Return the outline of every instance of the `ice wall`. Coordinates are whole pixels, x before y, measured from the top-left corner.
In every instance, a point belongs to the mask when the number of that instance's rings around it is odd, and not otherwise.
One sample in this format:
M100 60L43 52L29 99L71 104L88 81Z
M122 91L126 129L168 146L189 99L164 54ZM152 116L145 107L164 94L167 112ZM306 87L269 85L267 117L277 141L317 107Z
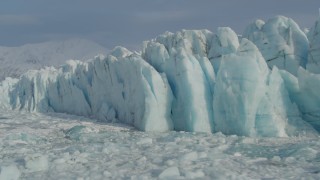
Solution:
M308 40L305 34L299 27L292 19L281 16L270 19L266 23L261 20L257 20L253 23L248 26L247 27L242 36L253 42L258 48L267 62L270 69L274 66L276 66L280 69L283 69L295 75L296 75L298 70L299 66L306 67L308 55Z
M320 33L320 17L315 23L308 33L308 37L310 44L309 43L308 59L307 70L313 73L315 73L320 74Z
M227 57L229 56L224 56L229 54L236 53L237 50L239 46L239 42L237 34L230 28L228 27L219 27L217 30L216 34L214 34L211 40L211 45L208 53L208 57L213 66L216 73L218 72L221 63L224 59L225 57L229 58Z
M320 131L320 94L319 96L320 88L320 74L313 74L307 71L302 68L299 68L297 77L292 76L292 75L285 71L282 71L281 74L286 84L287 89L290 94L290 99L297 104L300 110L303 119L310 124L318 131Z
M216 82L213 109L214 107L214 117L215 131L220 131L226 134L235 134L249 136L274 136L283 137L296 134L302 128L308 128L304 125L298 128L294 128L296 124L303 124L297 108L290 100L283 81L276 67L269 71L266 62L257 48L253 43L246 39L242 39L238 48L234 54L225 55L218 72Z
M138 55L134 54L123 48L117 47L110 55L105 58L98 57L94 60L88 63L84 63L79 61L70 61L59 69L49 68L38 71L32 71L22 76L16 85L14 90L10 92L11 102L14 109L25 109L29 111L35 111L46 112L50 111L67 113L91 117L92 116L101 120L114 121L118 120L125 123L133 125L141 130L148 131L165 131L173 129L172 121L170 116L172 96L170 87L165 76L156 72L154 68L147 63Z
M143 50L142 57L153 66L161 73L165 73L167 77L174 96L172 107L172 117L175 130L193 131L202 132L212 132L213 124L213 110L212 106L214 82L215 76L213 68L207 56L207 53L210 45L208 41L211 40L212 33L206 30L198 31L190 31L184 30L174 34L168 32L151 41L145 42Z
M60 112L90 117L110 122L118 121L132 125L143 131L166 131L171 130L201 132L218 132L248 136L262 136L275 137L297 136L304 134L316 134L313 129L320 131L320 94L320 77L303 69L306 64L308 40L305 35L291 19L280 16L272 19L265 23L259 20L249 26L244 36L252 40L253 42L236 34L231 28L226 27L218 28L215 34L207 30L184 30L174 33L167 32L149 41L143 42L142 53L134 53L122 47L117 47L106 57L97 57L89 62L71 61L57 69L50 67L35 71L30 71L17 79L7 79L0 84L0 107L39 112ZM315 47L318 42L314 41L311 47ZM313 67L309 60L309 65Z

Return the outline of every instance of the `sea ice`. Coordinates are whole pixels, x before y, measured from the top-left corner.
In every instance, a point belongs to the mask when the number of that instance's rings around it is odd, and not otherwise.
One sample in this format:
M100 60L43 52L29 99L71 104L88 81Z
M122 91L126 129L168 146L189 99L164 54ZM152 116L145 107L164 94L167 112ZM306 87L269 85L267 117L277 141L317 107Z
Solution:
M0 180L18 180L21 174L21 172L20 171L16 165L11 165L7 166L1 165L0 168Z

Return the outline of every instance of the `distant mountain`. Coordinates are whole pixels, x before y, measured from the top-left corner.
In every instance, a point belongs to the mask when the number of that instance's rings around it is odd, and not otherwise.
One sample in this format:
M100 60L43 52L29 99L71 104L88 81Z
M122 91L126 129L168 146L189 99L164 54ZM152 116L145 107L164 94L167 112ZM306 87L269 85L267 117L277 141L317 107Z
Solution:
M34 44L27 44L22 46L16 47L4 47L0 46L0 80L2 80L6 77L17 77L31 69L39 69L46 66L57 66L61 64L70 59L82 60L86 60L91 58L99 54L105 54L109 51L106 48L92 41L87 40L83 39L68 39L70 40L58 41L52 41Z

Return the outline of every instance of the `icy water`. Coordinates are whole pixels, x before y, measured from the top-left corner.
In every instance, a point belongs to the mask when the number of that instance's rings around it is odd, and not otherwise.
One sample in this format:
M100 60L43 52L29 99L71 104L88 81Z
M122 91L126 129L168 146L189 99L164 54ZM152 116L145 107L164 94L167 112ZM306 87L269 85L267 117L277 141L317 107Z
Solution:
M61 114L44 115L9 111L0 113L0 179L119 179L235 179L320 179L320 137L264 138L252 138L233 136L226 136L220 133L214 134L176 132L160 133L145 133L123 125L99 123L85 118Z

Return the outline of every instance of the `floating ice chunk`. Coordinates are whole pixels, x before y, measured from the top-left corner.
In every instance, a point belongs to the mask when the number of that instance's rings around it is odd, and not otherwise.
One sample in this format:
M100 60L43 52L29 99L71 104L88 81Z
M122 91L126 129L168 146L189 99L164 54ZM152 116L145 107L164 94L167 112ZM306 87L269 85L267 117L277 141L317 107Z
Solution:
M184 154L184 155L180 157L180 161L184 162L187 161L196 161L198 159L198 155L197 152L188 152L190 153Z
M112 175L109 171L105 170L103 173L104 177L111 177Z
M140 140L136 143L139 145L152 144L153 142L152 138L144 138Z
M271 161L279 163L280 161L281 163L281 157L277 156L273 156L271 159Z
M200 179L204 177L205 176L204 172L200 170L197 170L193 172L191 171L186 172L186 178L189 179Z
M164 163L169 166L173 166L175 163L175 161L168 159L170 160L168 160Z
M175 178L179 177L180 176L180 172L178 168L179 167L170 167L166 169L161 173L160 172L159 179Z
M286 157L284 161L289 164L295 163L296 161L295 157L289 157L291 156L287 157Z
M308 40L305 34L299 27L292 19L281 16L278 16L269 20L265 24L262 20L258 20L248 26L242 36L252 41L259 49L267 62L270 69L274 66L276 66L280 69L284 69L293 74L296 75L299 66L306 67L307 60L308 46Z
M78 126L75 126L65 131L65 135L67 139L68 138L75 140L80 140L81 135L86 132L86 126L80 125L76 125Z
M48 159L46 155L38 154L34 154L30 155L29 154L26 158L25 156L25 165L26 169L27 169L31 172L44 171L48 169L49 165Z
M7 166L1 165L0 168L0 180L18 180L21 174L21 172L20 171L16 165L11 165Z

